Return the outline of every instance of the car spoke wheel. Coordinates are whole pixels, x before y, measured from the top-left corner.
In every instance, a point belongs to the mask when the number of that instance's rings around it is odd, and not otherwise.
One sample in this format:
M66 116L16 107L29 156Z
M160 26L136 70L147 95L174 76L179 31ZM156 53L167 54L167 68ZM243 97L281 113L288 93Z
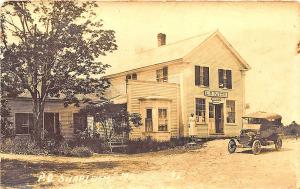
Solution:
M278 152L282 147L282 140L279 136L275 143L275 148Z
M261 149L261 142L259 140L255 140L252 145L252 151L254 155L256 155L260 153Z
M230 153L234 153L235 152L237 147L236 143L234 139L231 139L228 144L228 152Z

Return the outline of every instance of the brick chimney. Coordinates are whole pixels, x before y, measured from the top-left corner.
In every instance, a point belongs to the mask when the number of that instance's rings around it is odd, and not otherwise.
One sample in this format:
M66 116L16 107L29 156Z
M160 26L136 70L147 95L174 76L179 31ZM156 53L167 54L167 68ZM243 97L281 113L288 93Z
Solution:
M160 33L157 35L158 45L159 46L166 45L166 34Z

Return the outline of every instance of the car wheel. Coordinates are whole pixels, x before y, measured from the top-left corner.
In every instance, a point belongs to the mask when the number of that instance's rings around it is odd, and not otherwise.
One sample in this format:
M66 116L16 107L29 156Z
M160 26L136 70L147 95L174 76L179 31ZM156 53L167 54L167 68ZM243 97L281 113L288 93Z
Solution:
M230 153L234 153L235 152L237 147L236 143L234 139L230 139L229 143L228 144L228 152Z
M282 147L282 139L279 137L278 137L275 143L275 148L278 152Z
M256 155L260 153L261 149L261 142L259 140L255 140L252 145L252 151L254 155Z

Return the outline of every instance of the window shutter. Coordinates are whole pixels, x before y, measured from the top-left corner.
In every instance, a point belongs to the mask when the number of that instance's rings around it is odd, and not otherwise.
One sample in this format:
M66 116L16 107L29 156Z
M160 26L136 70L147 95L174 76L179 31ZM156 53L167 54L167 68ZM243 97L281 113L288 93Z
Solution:
M231 70L226 70L227 82L227 87L228 89L232 89L232 74Z
M195 66L195 84L196 86L200 86L200 66Z
M223 69L219 69L218 71L219 81L219 88L223 88L224 86L224 70Z
M207 67L203 67L204 71L204 86L208 87L209 85L209 68Z

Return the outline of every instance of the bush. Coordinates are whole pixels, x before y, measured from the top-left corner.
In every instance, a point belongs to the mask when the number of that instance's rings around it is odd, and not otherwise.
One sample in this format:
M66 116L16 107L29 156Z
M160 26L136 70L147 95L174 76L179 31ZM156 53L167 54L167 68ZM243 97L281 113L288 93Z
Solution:
M184 145L184 141L183 141L179 139L173 139L173 138L169 141L161 142L163 141L157 141L150 138L148 138L144 140L139 139L137 140L132 140L128 141L128 145L127 150L128 153L137 153L150 152L168 149L171 148L175 148L173 147Z
M71 151L72 149L66 141L62 141L51 153L56 154L54 155L67 156L71 156Z
M85 147L76 147L72 149L70 153L71 156L80 157L90 157L94 154L93 153L89 148Z
M287 135L291 135L293 136L300 135L300 125L293 121L290 125L284 127L284 134Z
M102 139L101 139L99 134L95 133L94 133L92 137L87 131L88 130L83 130L85 131L78 131L73 140L69 140L68 143L70 147L87 147L92 150L92 151L96 153L100 153L103 152L103 148L102 144L104 143Z
M3 141L3 142L0 147L0 151L2 152L20 154L24 154L41 155L45 155L49 154L49 150L46 148L41 147L36 144L30 137L16 137L14 138L9 138Z

